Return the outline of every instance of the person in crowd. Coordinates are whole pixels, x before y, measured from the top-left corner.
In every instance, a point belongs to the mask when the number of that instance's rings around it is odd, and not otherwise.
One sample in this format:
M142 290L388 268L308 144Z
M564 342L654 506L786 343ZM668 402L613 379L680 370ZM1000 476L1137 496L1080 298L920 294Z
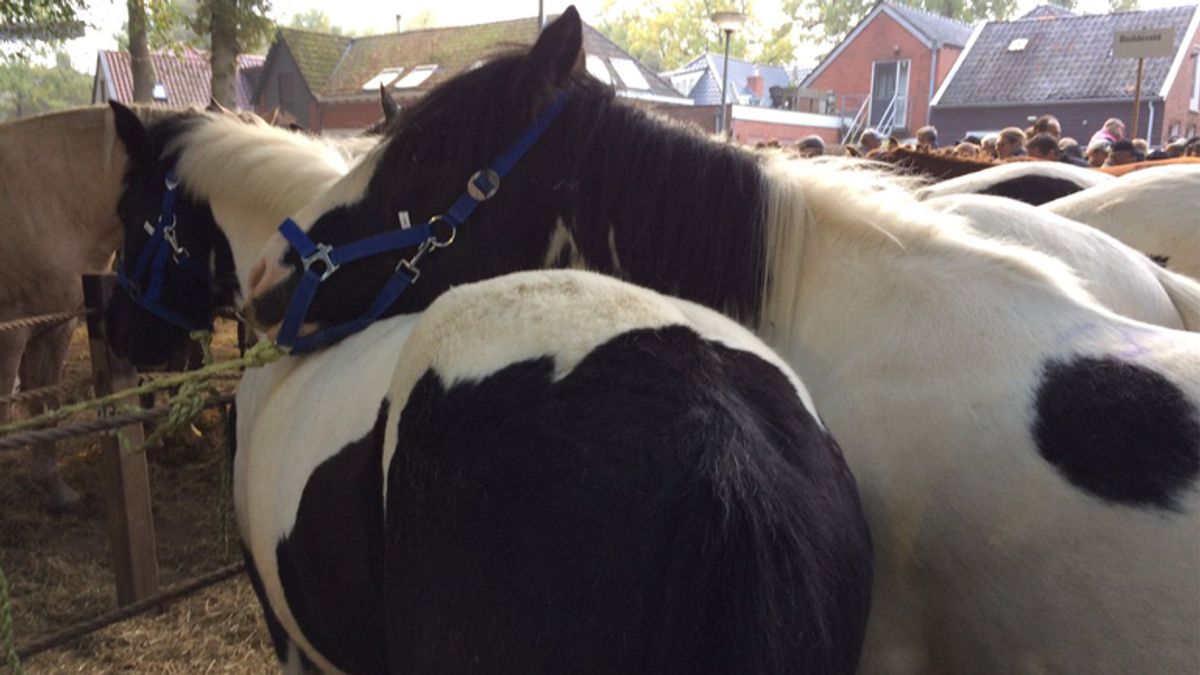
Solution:
M1109 118L1099 130L1094 133L1089 142L1089 146L1097 140L1104 140L1111 144L1123 139L1125 134L1125 125L1119 118Z
M1055 137L1048 133L1040 133L1029 140L1025 147L1029 157L1036 159L1047 161L1059 161L1061 157L1058 141Z
M1049 134L1056 139L1061 138L1062 134L1060 124L1056 117L1052 115L1046 114L1038 118L1035 122L1033 126L1034 135Z
M1083 149L1075 139L1069 137L1059 140L1060 161L1082 167L1090 167L1091 165L1084 155Z
M1087 150L1087 159L1090 166L1098 168L1104 165L1108 158L1111 150L1111 143L1104 140L1097 140L1090 143Z
M825 154L825 145L823 141L819 136L813 135L809 135L800 140L797 146L797 151L801 157L816 157Z
M881 147L884 139L883 135L874 128L868 128L862 132L860 139L860 151L864 156Z
M1169 141L1165 148L1168 158L1175 158L1182 157L1187 143L1187 139L1179 137L1172 137Z
M938 135L937 130L934 126L930 125L919 128L916 133L916 137L918 150L930 151L938 148L937 139Z
M1120 166L1138 161L1137 152L1132 141L1125 139L1116 141L1112 145L1108 157L1103 166Z
M1020 128L1014 127L1010 127L1002 130L999 135L996 145L996 157L1002 160L1010 158L1028 156L1025 147L1026 138L1024 133Z
M1200 157L1200 136L1195 136L1188 139L1184 147L1183 156L1188 157Z
M982 154L989 158L996 158L996 149L999 137L998 133L986 134L981 141Z
M953 153L955 157L973 159L984 159L983 150L979 145L964 141L956 145Z
M1136 138L1131 140L1138 158L1136 161L1143 161L1148 155L1150 151L1149 143L1144 139Z

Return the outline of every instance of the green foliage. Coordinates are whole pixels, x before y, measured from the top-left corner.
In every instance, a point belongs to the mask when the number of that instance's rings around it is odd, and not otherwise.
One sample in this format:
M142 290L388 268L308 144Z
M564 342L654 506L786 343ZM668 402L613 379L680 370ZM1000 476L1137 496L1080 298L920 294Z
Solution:
M54 41L82 35L83 24L79 17L87 7L87 0L0 0L0 40L38 41L43 40Z
M288 26L294 28L336 35L345 35L346 33L341 27L333 25L330 18L324 12L319 9L314 8L292 16Z
M676 68L705 52L724 53L723 35L710 18L712 12L727 9L749 13L749 2L729 3L733 6L710 8L712 3L701 0L672 0L667 6L651 6L645 5L627 6L618 11L613 1L609 0L602 10L599 30L652 70L662 71ZM742 30L731 37L730 56L745 58L749 49L746 33Z
M15 59L0 63L0 119L8 119L33 115L56 110L88 104L91 99L92 76L77 71L71 66L69 58L65 53L55 54L56 65L52 67L34 65L25 60Z
M275 23L267 16L271 9L271 0L198 0L200 10L189 19L190 27L198 34L211 35L214 14L221 15L220 10L229 9L228 17L236 34L239 51L244 53L264 52L275 29Z
M1115 12L1134 11L1140 9L1140 5L1139 0L1109 0L1108 3L1110 11Z
M1078 3L1078 0L1046 0L1048 4L1069 10L1074 10Z
M185 46L208 51L210 45L211 10L207 0L145 0L146 6L148 39L150 50L171 50L179 53ZM264 52L273 33L274 24L265 18L265 12L269 10L269 4L260 16L267 24L260 34L250 30L250 46L241 45L244 52ZM116 36L119 49L127 51L129 47L128 28L127 22ZM320 14L328 24L328 17L318 10L312 10L304 15ZM295 25L299 15L292 20L292 26L303 28L310 27ZM332 27L333 34L341 34L339 28ZM321 28L309 28L314 31Z
M805 38L827 44L832 44L841 40L876 4L875 0L783 0L784 11L802 26ZM1017 0L909 0L906 4L967 23L973 23L986 20L1004 20L1012 16L1017 8Z

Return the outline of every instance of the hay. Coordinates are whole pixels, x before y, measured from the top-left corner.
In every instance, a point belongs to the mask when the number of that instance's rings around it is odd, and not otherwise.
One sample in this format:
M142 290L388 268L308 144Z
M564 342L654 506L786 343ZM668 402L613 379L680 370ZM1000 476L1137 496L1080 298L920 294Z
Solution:
M15 630L18 644L115 609L115 590L109 566L103 496L98 479L100 455L95 439L59 444L59 460L65 479L85 496L82 507L57 517L45 513L42 494L29 477L25 452L0 454L0 559L12 587ZM237 577L170 606L161 614L152 613L105 629L70 646L33 657L25 664L28 673L260 673L278 670L256 599L245 577ZM222 478L228 470L223 419L217 411L209 411L196 423L200 436L184 431L148 453L162 585L170 585L216 568L240 557L228 497L222 495ZM90 372L85 332L80 329L73 338L64 374L68 377ZM222 325L213 343L217 359L236 357L236 334L231 324Z

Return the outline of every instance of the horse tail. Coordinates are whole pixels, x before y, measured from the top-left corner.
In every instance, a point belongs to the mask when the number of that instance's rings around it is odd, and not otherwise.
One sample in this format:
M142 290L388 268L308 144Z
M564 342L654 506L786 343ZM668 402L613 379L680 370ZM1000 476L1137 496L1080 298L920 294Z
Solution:
M1187 276L1167 270L1157 265L1153 265L1155 275L1179 314L1186 330L1193 332L1200 332L1200 283Z
M652 672L704 673L854 673L860 655L870 603L872 556L870 539L854 482L833 439L815 424L783 453L737 440L711 443L700 457L688 487L673 548ZM788 454L805 456L799 462Z

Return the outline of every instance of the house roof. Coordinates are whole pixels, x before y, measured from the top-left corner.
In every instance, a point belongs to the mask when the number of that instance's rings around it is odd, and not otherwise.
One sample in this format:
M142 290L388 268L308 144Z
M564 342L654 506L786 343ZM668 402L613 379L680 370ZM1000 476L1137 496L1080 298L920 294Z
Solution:
M1163 90L1177 71L1176 63L1197 17L1198 6L1180 7L1099 15L1040 16L1008 22L990 22L983 26L935 97L934 104L941 107L966 107L1062 101L1111 100L1133 99L1136 85L1136 59L1117 59L1112 56L1113 34L1120 31L1148 28L1175 28L1176 56L1146 59L1142 86L1143 96L1152 97Z
M1037 6L1022 16L1018 17L1019 20L1030 19L1035 19L1058 18L1076 15L1068 9L1056 5L1048 4L1042 4Z
M488 57L511 47L533 44L538 33L536 17L484 24L426 29L357 38L327 35L292 29L280 29L271 53L285 45L299 66L306 84L317 100L378 97L378 90L364 91L362 86L386 68L401 67L406 74L419 65L437 65L432 75L415 87L393 90L399 93L423 93ZM584 24L583 40L585 52L591 57L599 57L618 93L626 96L647 98L664 97L680 102L686 102L664 81L590 26ZM626 86L611 62L612 58L632 60L648 85L648 89Z
M864 29L881 15L886 14L931 49L936 45L965 46L971 37L973 30L970 25L920 9L915 8L888 0L880 0L833 49L830 53L823 58L801 82L801 87L811 87L814 79L821 74Z
M163 51L151 52L151 58L157 81L165 87L166 102L156 101L171 107L205 106L211 98L211 66L209 53L191 48L186 48L180 52ZM130 54L124 51L101 50L98 55L97 76L103 75L107 99L127 104L133 103L133 83ZM239 76L236 81L236 100L238 108L253 109L252 95L265 60L263 56L240 54L238 58Z
M785 68L772 65L760 64L730 57L729 64L730 102L742 105L756 105L769 108L772 102L769 93L772 86L786 87L790 86L790 78ZM660 77L673 84L678 80L686 81L692 79L686 76L702 73L687 92L682 92L697 105L719 105L721 101L721 83L724 73L724 56L705 53L676 69L660 73ZM763 97L755 97L748 85L748 79L757 71L763 79Z

